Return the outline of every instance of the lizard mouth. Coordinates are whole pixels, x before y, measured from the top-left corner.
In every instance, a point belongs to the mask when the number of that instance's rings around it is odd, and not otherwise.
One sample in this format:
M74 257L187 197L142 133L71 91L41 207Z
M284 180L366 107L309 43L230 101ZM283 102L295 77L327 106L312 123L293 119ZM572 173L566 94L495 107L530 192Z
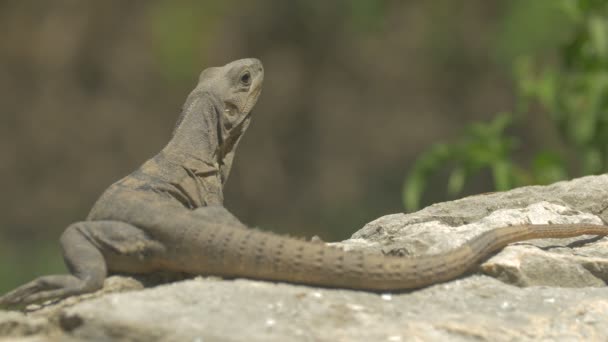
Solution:
M245 117L249 116L258 99L260 95L262 90L263 76L260 76L260 77L254 80L254 84L252 85L252 89L243 107L242 113L246 113Z
M251 93L249 97L248 97L243 109L242 113L247 113L246 116L250 115L251 112L258 99L262 88L259 84Z
M243 117L240 121L235 124L230 126L231 127L227 127L228 130L231 131L242 126L250 119L251 115L251 111L244 116Z

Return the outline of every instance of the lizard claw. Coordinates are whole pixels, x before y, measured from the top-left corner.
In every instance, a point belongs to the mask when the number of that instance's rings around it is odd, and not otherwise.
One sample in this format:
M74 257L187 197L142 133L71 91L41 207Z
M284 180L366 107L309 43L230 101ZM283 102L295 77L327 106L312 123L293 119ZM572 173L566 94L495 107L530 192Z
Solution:
M0 307L13 307L26 305L52 299L57 299L81 293L80 279L70 276L58 276L48 276L40 277L21 286L0 297Z

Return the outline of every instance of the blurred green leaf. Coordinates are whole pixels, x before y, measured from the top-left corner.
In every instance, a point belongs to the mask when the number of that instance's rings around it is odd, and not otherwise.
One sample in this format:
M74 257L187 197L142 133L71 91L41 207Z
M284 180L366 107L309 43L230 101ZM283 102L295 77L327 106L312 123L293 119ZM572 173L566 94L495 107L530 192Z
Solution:
M584 152L583 159L583 169L586 174L602 172L603 160L602 162L603 156L598 148L590 147Z
M565 4L557 0L511 0L501 21L500 29L495 40L498 60L508 65L515 57L537 54L557 45L564 41L571 30L573 13L566 14L564 10Z
M451 149L445 144L436 144L416 162L410 174L407 178L403 190L403 201L406 207L411 210L418 207L422 193L426 185L427 175L433 172L445 162L449 160Z
M345 2L350 11L350 20L355 28L361 31L375 31L380 28L386 17L387 8L386 0L351 0Z
M229 0L189 0L177 2L162 0L155 3L151 8L148 15L154 39L154 43L160 63L169 79L188 79L199 72L201 65L204 65L205 49L215 34L215 30L220 28L224 18L223 13L233 3Z
M560 155L553 151L540 151L535 157L532 163L532 170L536 184L548 184L567 178L567 172L565 169L565 164L563 159Z
M594 51L597 58L608 58L608 40L607 23L605 18L598 16L593 16L589 21L590 43Z
M511 164L508 160L502 159L503 160L498 160L492 164L492 172L496 190L502 191L510 189L513 185L511 175Z
M467 174L464 167L456 167L451 173L448 179L448 183L447 190L449 195L454 195L461 192L463 190L465 181Z
M412 210L418 207L422 192L432 174L443 168L449 163L455 165L449 177L447 191L449 195L454 195L462 191L467 178L486 167L492 169L495 182L502 188L509 187L512 182L508 172L510 165L505 161L517 144L514 138L503 136L507 128L511 126L513 121L511 113L502 113L489 123L473 123L468 126L465 134L458 142L449 145L443 144L436 144L416 161L413 170L407 178L405 182L403 191L404 203L408 210Z
M580 6L580 2L576 0L556 0L556 6L573 22L577 22L583 19L583 12Z

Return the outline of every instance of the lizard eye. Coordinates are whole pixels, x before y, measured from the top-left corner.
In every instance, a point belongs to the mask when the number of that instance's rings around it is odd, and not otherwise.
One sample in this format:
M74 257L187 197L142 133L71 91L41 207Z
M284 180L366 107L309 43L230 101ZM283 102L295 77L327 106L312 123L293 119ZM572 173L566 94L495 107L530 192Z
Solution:
M245 72L240 78L241 83L243 83L245 85L249 85L251 81L251 76L249 72Z

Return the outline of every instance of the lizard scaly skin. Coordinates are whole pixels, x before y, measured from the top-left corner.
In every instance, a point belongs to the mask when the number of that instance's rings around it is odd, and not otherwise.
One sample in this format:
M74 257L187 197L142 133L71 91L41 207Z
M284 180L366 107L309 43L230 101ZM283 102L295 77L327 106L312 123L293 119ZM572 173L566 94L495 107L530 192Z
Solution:
M410 258L371 255L361 252L348 252L335 248L247 228L223 207L223 186L228 176L237 146L251 119L250 111L260 95L264 74L261 62L256 59L242 59L220 67L206 69L201 73L198 84L188 97L171 139L164 149L134 172L109 187L98 200L85 221L74 223L65 230L60 240L69 274L42 276L0 297L0 305L12 306L95 291L101 287L109 272L142 273L162 271L230 277L242 277L323 286L378 291L414 289L455 278L470 270L490 254L512 242L529 239L571 237L585 234L608 235L608 226L579 224L569 225L527 225L503 227L482 234L458 248L441 254Z

